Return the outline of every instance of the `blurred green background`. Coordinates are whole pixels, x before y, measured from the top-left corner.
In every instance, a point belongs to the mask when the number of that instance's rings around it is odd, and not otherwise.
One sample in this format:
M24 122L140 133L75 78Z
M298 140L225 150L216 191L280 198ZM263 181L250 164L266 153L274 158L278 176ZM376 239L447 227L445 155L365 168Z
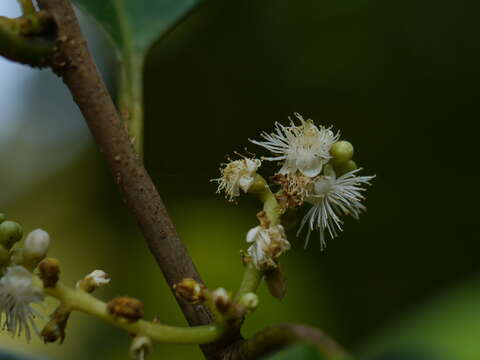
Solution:
M282 302L271 298L263 287L260 291L260 307L244 324L246 337L268 324L284 321L307 324L321 328L348 348L371 360L480 360L480 276L477 208L479 201L477 160L479 59L478 2L345 0L341 1L250 1L210 1L159 42L150 53L145 70L145 163L207 285L235 290L243 272L239 257L246 231L256 223L257 202L245 196L234 206L215 194L215 186L208 181L218 176L219 163L235 150L259 150L247 141L295 112L341 130L342 137L354 143L357 163L377 176L367 195L368 212L358 222L348 219L340 238L329 241L326 252L314 240L305 251L302 239L290 234L293 249L282 262L288 281L288 294ZM0 138L0 210L29 230L42 226L53 238L51 254L62 261L62 281L72 284L91 270L101 267L113 277L111 285L97 293L103 299L126 294L145 300L147 317L158 316L167 323L186 324L120 197L66 89L50 72L29 70L18 93L4 92L3 96L21 104L1 123L0 132L10 124L8 135ZM0 334L0 346L61 359L127 359L129 339L124 333L77 312L71 317L64 345L25 344L23 339L11 340L7 334ZM83 24L92 42L94 53L111 85L115 68L113 52L106 38L87 17ZM201 354L196 346L155 345L153 359L198 359ZM6 72L21 67L11 63L2 65Z

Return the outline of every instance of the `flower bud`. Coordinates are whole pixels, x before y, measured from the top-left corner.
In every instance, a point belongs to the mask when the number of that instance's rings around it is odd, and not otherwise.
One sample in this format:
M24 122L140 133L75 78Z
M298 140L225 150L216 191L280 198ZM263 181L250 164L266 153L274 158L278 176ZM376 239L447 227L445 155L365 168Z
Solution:
M258 296L254 293L249 293L243 294L238 303L248 312L254 311L258 305Z
M21 253L22 260L22 265L33 270L38 264L42 260L44 259L48 251L50 243L50 238L49 234L45 231L41 229L37 229L29 233L26 238L24 246Z
M51 343L60 340L61 345L64 341L66 333L66 328L68 320L72 311L71 307L65 304L60 304L54 312L50 317L50 321L45 325L40 334L41 337L45 343Z
M102 287L106 285L110 282L110 278L108 274L102 270L95 270L81 280L76 284L76 288L81 289L89 293L93 292L96 289Z
M352 160L349 160L349 161L339 164L335 164L335 170L337 175L340 176L347 173L357 169L358 167L356 163Z
M192 304L199 303L205 300L205 286L199 283L195 280L191 278L184 278L182 281L174 285L173 287L177 296L188 302Z
M285 279L280 268L277 268L272 270L265 273L265 282L269 291L271 295L278 299L283 299L285 295L287 290L286 283Z
M213 302L218 310L223 313L225 313L229 308L231 304L231 298L230 296L224 288L218 288L212 292L212 298Z
M114 316L123 318L130 322L135 322L142 318L144 314L144 305L140 300L126 296L115 298L109 301L107 305L107 309L108 313Z
M354 150L353 146L350 142L342 140L337 142L333 144L330 150L331 155L336 161L341 162L345 162L352 159L352 158L354 154Z
M59 261L53 258L47 258L41 262L39 266L40 276L43 282L44 287L49 288L55 287L59 279L60 270Z
M133 340L130 349L130 357L136 360L144 360L146 356L148 356L152 351L152 343L150 338L143 335L137 335Z
M23 234L23 230L21 226L17 223L12 221L3 221L0 225L0 244L4 246L8 250L17 242L22 238Z

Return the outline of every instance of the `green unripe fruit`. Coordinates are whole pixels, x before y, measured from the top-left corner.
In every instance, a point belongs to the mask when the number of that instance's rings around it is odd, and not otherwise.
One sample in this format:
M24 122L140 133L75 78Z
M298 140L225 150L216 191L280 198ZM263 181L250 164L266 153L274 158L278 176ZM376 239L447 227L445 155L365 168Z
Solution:
M0 223L4 222L6 220L6 216L4 214L0 213Z
M23 234L23 230L21 226L17 223L12 221L5 221L0 224L0 244L4 246L8 250L17 242L22 238Z
M354 154L354 150L353 146L350 142L341 140L333 144L330 150L330 155L334 158L336 162L341 163L351 160Z

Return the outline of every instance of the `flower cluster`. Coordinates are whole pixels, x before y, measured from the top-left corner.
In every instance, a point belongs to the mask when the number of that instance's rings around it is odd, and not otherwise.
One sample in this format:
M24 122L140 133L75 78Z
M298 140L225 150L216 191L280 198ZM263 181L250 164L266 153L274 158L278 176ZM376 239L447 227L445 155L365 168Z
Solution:
M34 230L26 237L23 247L12 248L22 237L23 233L20 226L16 223L11 221L2 221L0 225L0 265L2 272L0 280L0 316L2 320L2 329L6 330L13 336L24 333L28 342L31 338L31 327L37 333L39 332L33 320L40 314L32 307L33 303L42 303L44 296L42 289L35 284L33 272L41 260L45 259L50 243L50 237L48 233L40 229Z
M296 113L297 122L291 119L288 125L276 124L272 133L263 132L260 140L249 140L254 144L262 147L273 154L269 157L262 157L262 160L279 162L280 168L271 178L275 184L280 185L280 190L274 195L285 213L290 208L300 207L304 204L311 205L300 223L297 235L307 226L306 247L312 231L318 230L322 250L326 244L326 233L333 239L342 230L343 222L340 216L349 215L357 219L366 208L363 204L365 187L376 176L358 176L360 169L352 159L354 151L351 143L340 139L340 133L332 131L332 127L316 126L311 119L305 120L300 114ZM278 261L270 254L273 244L278 247L280 255L290 247L282 229L278 228L273 229L259 226L251 230L247 236L247 241L252 244L248 251L255 265L262 268L272 266ZM261 163L258 159L244 159L231 162L222 169L222 177L215 180L219 182L218 192L225 190L228 199L232 199L240 194L239 187L247 193L253 178ZM275 238L285 239L286 242L275 243L271 241L273 231L277 232Z

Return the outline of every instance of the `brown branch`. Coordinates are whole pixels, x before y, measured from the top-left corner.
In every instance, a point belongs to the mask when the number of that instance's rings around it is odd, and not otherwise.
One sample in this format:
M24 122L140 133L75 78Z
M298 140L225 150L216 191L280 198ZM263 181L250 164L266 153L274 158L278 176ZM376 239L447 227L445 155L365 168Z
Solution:
M230 347L221 357L225 360L252 360L280 350L294 344L299 343L309 344L314 347L324 356L325 360L345 360L350 359L349 355L333 340L319 330L307 326L285 323L281 323L268 327L254 335L252 338L238 342Z
M69 0L38 0L39 6L53 15L57 28L57 49L51 61L52 68L63 80L70 90L86 121L100 150L103 154L125 201L128 207L133 214L142 232L150 250L162 271L170 287L184 278L189 277L202 281L176 231L159 194L154 185L142 162L135 152L130 139L96 67L88 48ZM202 305L193 306L176 299L190 325L203 325L211 322L212 318L211 313Z

